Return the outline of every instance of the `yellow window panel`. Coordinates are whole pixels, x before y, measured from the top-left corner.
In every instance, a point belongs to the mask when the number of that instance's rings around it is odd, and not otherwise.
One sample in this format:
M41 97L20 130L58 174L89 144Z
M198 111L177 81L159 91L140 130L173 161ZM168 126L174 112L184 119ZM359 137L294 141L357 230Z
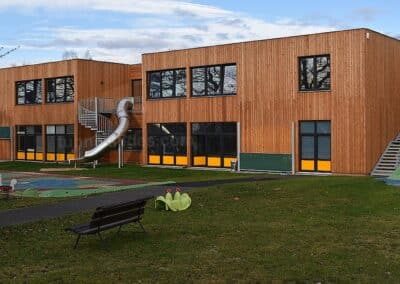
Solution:
M47 153L46 156L46 160L49 161L55 161L55 154L51 153Z
M176 165L183 166L187 166L188 164L188 158L185 156L177 156L176 159Z
M166 165L174 165L174 156L163 156L163 164Z
M42 161L43 159L43 153L36 153L36 160L38 161Z
M35 160L35 153L33 152L28 152L26 156L26 159L29 160Z
M149 155L149 159L148 160L149 164L160 164L160 156L156 155Z
M18 152L17 155L17 159L20 160L25 160L25 152Z
M206 157L202 156L198 156L194 157L193 161L193 165L196 166L206 166Z
M314 160L301 160L301 170L308 171L313 171L315 170L314 165Z
M57 154L57 161L64 161L65 159L65 154Z
M318 161L318 171L326 172L330 172L331 170L331 161Z
M232 161L236 161L238 159L234 158L224 158L224 166L225 168L229 168L231 167L231 163Z
M71 160L75 159L75 154L67 154L67 160Z
M207 166L212 167L221 167L221 158L217 157L208 157L207 162Z

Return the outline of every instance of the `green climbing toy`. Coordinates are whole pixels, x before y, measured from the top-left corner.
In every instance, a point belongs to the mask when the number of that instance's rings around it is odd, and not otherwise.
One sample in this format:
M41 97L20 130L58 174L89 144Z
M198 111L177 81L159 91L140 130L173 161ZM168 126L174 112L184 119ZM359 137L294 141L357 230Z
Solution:
M177 211L181 211L185 210L190 207L191 203L191 199L187 193L183 193L182 195L180 189L176 189L175 192L174 196L172 196L171 190L167 190L166 196L159 196L155 201L155 208L158 209L164 209L168 211L169 210L176 212Z

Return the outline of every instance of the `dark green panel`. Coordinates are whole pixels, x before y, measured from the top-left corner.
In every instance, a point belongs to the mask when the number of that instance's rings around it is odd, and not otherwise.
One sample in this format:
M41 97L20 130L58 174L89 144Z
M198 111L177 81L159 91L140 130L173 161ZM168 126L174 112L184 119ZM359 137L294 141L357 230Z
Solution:
M0 127L0 139L9 139L11 138L11 134L10 127Z
M240 153L240 168L243 170L279 171L291 171L292 165L292 154L271 154L249 153Z

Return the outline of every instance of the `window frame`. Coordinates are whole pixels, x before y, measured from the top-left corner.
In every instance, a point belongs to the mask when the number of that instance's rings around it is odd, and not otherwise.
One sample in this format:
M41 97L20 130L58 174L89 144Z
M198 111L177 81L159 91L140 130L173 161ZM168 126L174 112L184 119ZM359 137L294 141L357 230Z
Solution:
M31 80L27 80L15 81L15 100L16 98L15 104L18 106L22 106L39 105L43 104L44 100L43 91L43 80L41 79L29 79ZM26 84L29 82L33 82L34 84L34 90L37 96L37 82L40 82L41 87L40 92L41 102L39 103L26 103ZM22 83L24 84L25 91L24 92L24 104L22 104L18 103L18 84L19 84ZM36 100L36 95L35 98Z
M170 99L183 99L187 98L188 88L188 77L187 70L186 66L181 68L167 69L159 70L155 70L147 71L146 78L146 92L147 92L146 96L147 100L151 100ZM172 71L173 73L173 91L172 96L168 97L163 97L162 95L163 91L162 84L162 73L165 72L169 72ZM150 78L152 73L160 73L160 97L152 97L150 96L151 84ZM176 96L176 84L177 80L176 77L177 71L185 71L185 95L183 96Z
M238 67L237 63L227 63L223 64L216 64L210 65L196 66L190 67L190 87L191 85L190 96L192 98L216 97L227 96L236 96L238 92L238 82L237 77L238 71ZM220 67L220 92L219 94L211 95L208 94L208 78L207 73L208 75L207 69L213 67ZM236 68L236 92L234 93L224 93L225 73L225 67L227 67L228 66L235 66ZM194 95L193 80L193 69L204 68L204 95Z
M143 129L141 128L135 127L137 128L129 128L126 136L124 142L124 151L133 152L139 152L143 151ZM140 130L140 139L141 143L140 144L140 148L136 148L132 147L132 149L128 149L126 148L128 144L127 141L129 130L132 130L134 134L135 132Z
M70 103L74 103L75 101L75 79L74 75L66 75L68 76L64 76L47 78L44 79L45 85L45 100L44 100L46 104L57 104ZM58 79L64 79L64 91L63 100L62 102L58 102L56 101L52 102L48 101L48 91L49 93L48 82L51 80L56 80ZM72 101L68 101L66 100L67 96L66 91L67 91L66 84L66 79L68 78L72 78L73 82L73 99ZM56 88L54 91L56 92Z
M34 159L32 160L37 160L36 154L40 153L44 154L43 135L43 129L42 125L31 125L27 124L29 125L16 125L15 128L15 136L16 140L15 147L16 153L20 152L24 152L25 158L22 160L28 160L27 157L27 153L34 153ZM34 139L34 151L28 151L26 140L27 138ZM32 134L27 134L27 127L33 127L34 129L34 133ZM20 150L20 136L23 137L23 143L24 145L23 150ZM37 137L40 137L41 144L40 145L41 150L38 150ZM25 128L24 133L25 134L21 134L18 132L21 132L20 128ZM40 133L35 131L40 128Z
M64 160L67 160L67 155L70 154L75 154L75 125L73 124L46 124L44 128L45 143L46 143L44 151L45 155L45 160L48 161L47 158L47 154L63 154L64 156ZM65 141L65 148L64 152L58 152L58 145L57 138L61 136L61 137L64 137ZM47 140L49 136L54 137L54 147L55 151L53 152L49 152L48 149L49 143L48 145L48 140ZM72 151L70 152L67 151L67 144L68 138L72 138L73 145L72 147ZM57 126L64 126L64 133L61 134L57 133ZM50 127L48 126L54 127L54 134L48 134L47 128ZM69 126L73 126L73 133L67 133L67 127ZM57 159L54 160L57 161Z
M321 55L316 55L302 56L298 57L298 91L302 93L311 92L330 92L332 89L332 66L331 55L329 54L319 54ZM325 57L329 58L330 77L330 81L329 88L318 88L317 85L317 66L316 62L317 58L321 58L319 57ZM313 68L312 72L313 76L313 82L315 87L313 88L302 90L301 87L302 83L301 76L302 76L301 71L301 60L303 59L312 59L313 61Z

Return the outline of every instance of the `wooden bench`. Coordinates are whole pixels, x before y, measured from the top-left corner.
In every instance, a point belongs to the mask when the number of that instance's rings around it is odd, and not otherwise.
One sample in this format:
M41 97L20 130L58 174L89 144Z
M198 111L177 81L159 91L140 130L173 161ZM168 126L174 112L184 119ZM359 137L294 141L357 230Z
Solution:
M92 235L97 234L101 240L101 232L112 228L119 227L118 234L120 231L122 226L131 223L139 223L143 231L146 232L141 222L140 222L144 213L146 202L153 197L146 197L146 198L114 205L98 207L92 216L90 223L82 224L67 228L64 230L72 232L78 235L77 239L75 243L74 248L76 248L82 235Z

